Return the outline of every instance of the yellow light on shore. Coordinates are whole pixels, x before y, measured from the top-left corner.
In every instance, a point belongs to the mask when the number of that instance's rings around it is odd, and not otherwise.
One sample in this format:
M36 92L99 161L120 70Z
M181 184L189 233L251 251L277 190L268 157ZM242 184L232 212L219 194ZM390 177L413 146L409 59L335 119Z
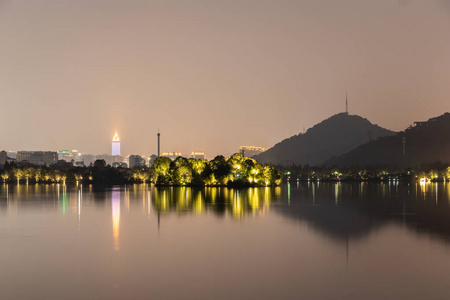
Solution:
M421 184L430 183L431 181L430 179L426 177L422 177L422 179L421 177L419 181L420 183Z

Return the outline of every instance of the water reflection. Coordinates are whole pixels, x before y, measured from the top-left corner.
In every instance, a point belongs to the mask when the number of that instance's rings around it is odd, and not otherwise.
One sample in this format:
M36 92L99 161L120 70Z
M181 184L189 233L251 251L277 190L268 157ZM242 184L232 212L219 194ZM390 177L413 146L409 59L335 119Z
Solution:
M111 195L112 203L112 216L113 228L114 248L115 250L119 250L119 243L120 211L120 189L115 187L112 191Z
M260 217L267 216L271 210L292 221L306 221L309 227L330 237L345 242L352 239L359 239L389 224L397 222L420 234L429 233L448 241L450 234L450 185L446 183L403 183L393 182L376 184L368 183L327 183L311 182L277 187L238 189L219 188L157 187L146 184L140 184L110 188L78 185L70 186L57 184L45 185L0 185L0 212L14 214L23 209L38 205L44 208L53 207L64 215L72 214L78 216L78 225L81 226L83 205L92 201L96 206L105 206L111 201L114 249L119 250L119 235L122 200L127 213L138 208L148 218L152 219L152 213L158 216L158 223L164 215L172 214L181 215L202 215L210 213L220 218L228 216L237 220L256 216Z
M392 183L371 184L365 183L322 183L320 188L309 184L301 185L297 188L290 188L282 199L286 199L274 205L275 210L283 216L293 220L306 221L314 229L330 237L346 242L350 239L359 239L365 237L371 232L393 223L401 223L419 234L428 233L439 237L447 242L450 242L450 190L445 183L404 184Z
M270 203L280 199L281 191L281 187L254 188L244 189L212 188L210 187L197 189L184 187L160 187L152 189L151 200L156 211L160 213L166 213L175 212L179 214L192 213L200 215L211 211L218 216L223 216L229 214L235 218L240 219L246 216L255 216L257 215L264 216L269 210Z

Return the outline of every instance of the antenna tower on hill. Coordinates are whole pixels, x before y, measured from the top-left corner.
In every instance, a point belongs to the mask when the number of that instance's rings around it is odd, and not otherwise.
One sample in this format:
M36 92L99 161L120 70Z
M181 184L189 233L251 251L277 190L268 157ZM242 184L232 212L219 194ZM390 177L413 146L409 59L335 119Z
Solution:
M346 93L346 108L345 112L348 116L348 102L347 91Z

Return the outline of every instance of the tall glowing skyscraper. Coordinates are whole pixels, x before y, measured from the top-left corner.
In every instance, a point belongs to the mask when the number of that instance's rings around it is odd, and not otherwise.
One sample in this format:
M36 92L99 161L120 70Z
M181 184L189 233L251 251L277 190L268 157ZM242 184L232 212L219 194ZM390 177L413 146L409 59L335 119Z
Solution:
M112 143L112 155L115 156L120 156L120 140L118 135L117 132L116 132L113 138Z

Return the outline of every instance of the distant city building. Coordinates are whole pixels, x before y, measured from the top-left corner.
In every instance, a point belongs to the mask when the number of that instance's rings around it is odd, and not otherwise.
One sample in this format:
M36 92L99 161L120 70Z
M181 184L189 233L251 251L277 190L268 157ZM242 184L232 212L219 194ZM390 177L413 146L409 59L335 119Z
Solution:
M40 165L48 165L55 164L58 160L58 152L50 151L18 151L16 158L17 161L20 162L26 161L31 164Z
M58 160L63 160L69 162L71 162L73 159L73 155L67 150L60 150L62 151L58 151Z
M171 159L171 160L175 160L178 157L183 155L179 152L164 152L160 155L163 157L167 157Z
M191 158L198 159L205 159L205 153L203 152L192 152L191 154Z
M12 159L16 159L17 153L17 151L7 151L7 156Z
M82 161L83 161L85 166L89 166L92 162L92 164L95 162L96 158L96 156L91 154L82 154Z
M149 157L148 166L150 167L152 166L156 158L158 158L158 156L154 154L153 154Z
M107 154L100 154L102 155L97 155L95 158L95 160L103 160L107 163L105 164L108 165L112 166L114 162L115 163L120 163L124 162L123 159L124 158L120 155L115 155L115 156ZM86 165L86 162L85 163Z
M80 167L84 167L85 165L84 161L76 161L75 163L74 161L74 166Z
M128 158L129 164L129 168L138 167L144 167L145 165L145 159L138 155L130 155L129 160Z
M104 160L106 164L107 165L112 165L113 161L114 163L114 157L112 155L104 154L100 154L102 155L97 155L95 159L96 160ZM85 163L86 165L86 162Z
M83 161L82 154L77 150L73 150L70 152L67 150L60 150L62 151L58 151L58 160L63 160L68 162L72 162L72 161L76 162L80 162Z
M81 153L77 150L72 150L71 153L73 158L75 162L79 162L83 161L82 157L82 153Z
M128 164L126 163L128 162L124 161L123 156L119 155L114 155L116 156L112 156L112 163L116 162L121 163L123 163Z
M249 158L253 156L261 153L269 149L269 148L258 147L252 146L240 146L239 148L239 152L242 153L245 157L249 157Z
M0 168L3 168L6 163L14 163L17 152L5 151L1 151L0 154ZM11 152L14 156L14 158L13 159L10 155Z
M120 146L120 140L118 135L117 132L116 132L113 138L112 143L112 155L115 156L119 156L121 155Z
M1 166L5 165L6 162L8 157L7 154L7 152L5 151L1 151L0 154L0 164Z
M73 166L72 162L70 162L63 160L58 160L56 164L59 167L69 167Z
M127 163L123 162L113 162L112 165L112 167L117 168L121 167L122 168L127 168Z

